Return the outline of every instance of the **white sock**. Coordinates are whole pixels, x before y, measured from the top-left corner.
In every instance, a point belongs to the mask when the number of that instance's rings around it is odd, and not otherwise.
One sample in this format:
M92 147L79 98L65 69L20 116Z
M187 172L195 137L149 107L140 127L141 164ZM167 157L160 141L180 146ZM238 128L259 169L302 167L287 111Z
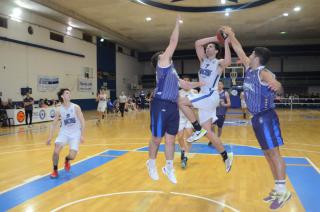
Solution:
M149 165L153 167L157 166L156 165L156 159L149 159Z
M166 168L170 170L174 169L173 168L173 160L166 160Z
M275 180L275 185L274 190L278 193L282 193L286 192L287 188L286 190L286 180Z

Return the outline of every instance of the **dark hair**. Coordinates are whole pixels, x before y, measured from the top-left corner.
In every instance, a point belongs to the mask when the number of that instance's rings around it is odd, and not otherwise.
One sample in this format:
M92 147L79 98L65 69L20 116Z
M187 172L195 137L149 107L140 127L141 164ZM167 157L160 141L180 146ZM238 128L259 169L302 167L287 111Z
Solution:
M214 42L212 42L208 43L205 47L206 49L209 44L213 44L215 47L215 48L218 52L216 55L217 59L220 55L221 53L221 47L218 43Z
M271 56L271 52L268 48L262 47L256 47L254 50L255 56L259 58L259 61L261 65L265 65L269 60Z
M187 75L184 75L180 78L185 79L186 78L190 80L191 82L191 77Z
M65 91L69 91L69 92L71 91L67 88L64 88L60 89L60 90L57 94L59 101L63 103L63 98L61 97L64 93Z
M151 58L151 63L154 68L158 67L157 66L159 55L163 53L163 51L159 51L155 53L154 53L152 57Z

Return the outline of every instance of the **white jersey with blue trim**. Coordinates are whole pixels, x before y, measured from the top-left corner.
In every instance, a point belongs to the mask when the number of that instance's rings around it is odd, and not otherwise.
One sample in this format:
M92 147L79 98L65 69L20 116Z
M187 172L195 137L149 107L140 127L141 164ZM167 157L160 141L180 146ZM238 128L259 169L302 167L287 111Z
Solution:
M77 133L80 129L81 128L80 121L77 116L75 109L75 104L71 103L70 102L70 106L67 108L62 105L60 107L61 125L60 133L66 133L70 134Z
M220 77L220 73L218 72L219 60L215 58L216 59L212 59L204 58L200 66L200 69L198 74L199 76L199 81L203 82L206 84L203 86L201 86L201 93L208 93L213 90L217 90Z

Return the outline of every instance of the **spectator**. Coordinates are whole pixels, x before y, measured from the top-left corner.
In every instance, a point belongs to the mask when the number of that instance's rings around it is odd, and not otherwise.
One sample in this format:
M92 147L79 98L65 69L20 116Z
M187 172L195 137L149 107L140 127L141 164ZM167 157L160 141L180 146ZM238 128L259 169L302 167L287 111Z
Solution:
M25 122L26 120L26 125L29 125L29 127L32 127L32 121L33 109L34 99L31 97L29 91L26 95L26 96L23 101L24 102L24 106L26 117ZM29 124L28 121L28 117L29 119Z

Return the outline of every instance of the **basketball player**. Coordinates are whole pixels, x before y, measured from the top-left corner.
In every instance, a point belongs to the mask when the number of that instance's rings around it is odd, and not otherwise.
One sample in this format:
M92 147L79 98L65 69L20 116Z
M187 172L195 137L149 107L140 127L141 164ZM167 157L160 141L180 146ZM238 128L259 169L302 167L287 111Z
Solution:
M177 16L175 27L171 35L169 44L164 52L158 52L153 55L151 59L151 63L156 70L156 80L157 84L154 93L153 99L151 103L151 111L150 109L151 122L150 126L152 134L152 139L149 144L149 159L146 164L148 169L149 176L154 180L158 180L159 178L156 166L156 159L159 146L163 137L165 137L165 149L166 165L162 169L163 172L172 183L176 184L177 182L174 172L173 163L175 147L175 137L178 131L179 123L179 112L177 103L179 95L179 86L186 89L189 89L203 85L203 83L195 82L189 82L179 79L178 75L173 65L172 56L177 46L179 37L179 23L180 17Z
M85 121L83 115L79 106L70 102L70 90L66 88L60 90L57 94L60 102L63 104L57 109L55 118L50 129L49 137L46 144L50 146L53 135L55 129L60 119L61 121L61 126L59 134L55 141L55 147L52 158L53 162L53 171L50 177L53 178L58 178L58 168L59 154L63 147L67 144L69 145L69 154L65 158L65 163L64 167L67 172L70 171L70 160L73 160L76 156L79 149L79 142L84 143L84 136Z
M274 74L269 70L265 68L265 65L269 60L271 53L269 49L262 47L256 47L250 56L247 57L234 33L230 27L224 27L223 30L229 36L233 48L246 68L244 83L244 93L246 104L250 113L253 114L252 123L254 132L268 162L275 181L275 188L270 192L269 196L264 199L265 202L271 202L269 209L276 210L282 207L291 197L291 192L287 190L285 183L286 183L286 170L284 161L278 147L284 144L282 139L279 121L278 117L274 109L275 107L274 101L276 93L282 93L282 88L281 83L276 80Z
M218 41L216 36L201 39L195 42L196 53L200 62L199 81L206 84L202 86L199 94L195 94L179 99L179 107L192 124L195 131L192 136L187 139L188 142L193 142L205 135L221 155L226 167L226 172L230 172L233 159L233 153L227 153L220 139L214 133L211 127L212 123L216 121L216 108L219 104L219 95L217 90L219 79L224 68L231 64L231 56L228 39L225 42L225 59L218 60L216 56L219 52L219 46L216 42ZM199 121L198 122L194 113L191 107L198 108Z
M231 106L231 103L229 93L226 91L224 91L224 85L222 81L219 81L218 86L218 91L220 100L219 105L216 109L216 113L217 119L214 123L213 128L213 132L214 130L214 125L217 125L218 129L218 131L217 135L220 139L222 132L222 128L224 124L226 112L227 112L227 108ZM208 144L209 146L213 144L210 141Z
M245 101L244 92L242 92L240 93L241 107L243 115L243 118L246 119L247 115L246 117L247 113L247 106Z
M106 109L107 102L106 104L107 99L107 95L104 89L100 89L100 91L98 95L97 96L96 101L98 101L98 105L97 109L98 117L97 124L96 122L97 125L101 123L101 118L102 120Z
M127 102L127 98L123 91L122 91L120 96L119 97L119 108L121 115L121 117L124 117L124 114Z
M186 168L188 159L188 154L190 151L192 143L186 142L185 138L186 138L190 137L193 132L191 123L185 116L181 110L179 110L179 114L180 118L179 123L179 128L177 136L181 151L181 166L182 168ZM184 89L180 89L179 92L179 97L185 97L191 94L195 94L198 93L197 90L193 89L188 90ZM186 76L182 78L184 79L183 80L190 82L190 77Z

